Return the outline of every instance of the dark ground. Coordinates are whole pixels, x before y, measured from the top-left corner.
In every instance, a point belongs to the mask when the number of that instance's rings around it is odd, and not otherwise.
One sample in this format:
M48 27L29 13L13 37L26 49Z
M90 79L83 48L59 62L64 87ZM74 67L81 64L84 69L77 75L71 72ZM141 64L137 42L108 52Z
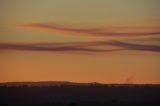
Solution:
M86 86L80 85L71 85L41 86L30 86L26 85L16 86L0 86L0 106L160 106L160 85L115 85L117 84L111 85L98 85L94 84L96 85L84 85Z

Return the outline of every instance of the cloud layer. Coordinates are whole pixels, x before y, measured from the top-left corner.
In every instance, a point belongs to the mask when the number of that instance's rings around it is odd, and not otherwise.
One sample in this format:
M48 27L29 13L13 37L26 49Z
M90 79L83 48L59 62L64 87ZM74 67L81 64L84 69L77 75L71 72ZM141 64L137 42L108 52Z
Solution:
M68 51L77 52L88 52L92 53L101 52L112 52L128 50L146 51L153 52L160 52L160 46L152 45L147 45L137 44L129 43L118 41L96 41L94 42L77 42L59 43L35 43L25 44L19 43L15 44L11 43L0 43L0 50L13 50L30 51L42 51L59 52L61 51L66 52L70 52ZM109 48L110 47L112 48Z
M160 27L114 27L98 28L79 28L71 26L62 25L51 23L53 24L41 23L27 23L22 26L36 28L46 29L54 31L58 31L62 33L63 32L75 33L84 34L82 35L86 34L94 36L147 36L156 35L160 35Z
M111 36L117 40L108 40L88 42L70 42L50 43L26 43L28 44L20 43L0 43L0 50L10 50L29 51L39 51L58 52L75 52L94 53L98 53L113 52L129 50L139 51L156 52L160 53L160 46L158 45L154 45L148 44L148 42L159 41L160 29L160 27L115 27L95 28L89 28L83 27L85 28L70 26L62 25L51 23L53 24L41 23L29 23L21 25L24 27L31 28L38 28L45 29L61 33L69 32L67 33L74 33L74 35L79 34L83 36L88 36L86 35L95 36L103 36L107 38L107 36ZM128 40L123 40L118 38L119 36L122 37L132 38L127 41ZM144 38L136 38L139 36L145 36ZM144 43L137 43L137 41L146 42ZM131 43L132 39L135 43ZM150 37L146 37L147 35L148 36Z

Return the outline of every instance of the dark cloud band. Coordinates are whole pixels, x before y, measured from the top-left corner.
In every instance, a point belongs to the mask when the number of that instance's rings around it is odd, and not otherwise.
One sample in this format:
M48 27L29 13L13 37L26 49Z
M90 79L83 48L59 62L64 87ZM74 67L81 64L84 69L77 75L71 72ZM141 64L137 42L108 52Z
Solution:
M59 43L43 43L27 44L23 44L19 43L15 44L11 43L0 43L0 50L13 50L30 51L41 51L58 52L92 52L90 53L99 52L113 52L127 50L147 51L152 52L160 52L160 46L152 45L147 45L137 44L129 43L118 41L96 41L94 42L77 42ZM115 46L111 48L107 48L111 46Z

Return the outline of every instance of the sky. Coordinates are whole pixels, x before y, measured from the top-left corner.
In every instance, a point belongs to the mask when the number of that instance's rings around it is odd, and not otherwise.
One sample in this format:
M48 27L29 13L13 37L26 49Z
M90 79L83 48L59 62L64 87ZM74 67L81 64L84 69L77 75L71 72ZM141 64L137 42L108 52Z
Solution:
M159 10L160 0L83 0L0 0L0 15L1 13L0 22L0 82L31 81L60 81L83 82L119 83L151 83L155 84L160 83L160 65L159 67L160 59L160 14Z

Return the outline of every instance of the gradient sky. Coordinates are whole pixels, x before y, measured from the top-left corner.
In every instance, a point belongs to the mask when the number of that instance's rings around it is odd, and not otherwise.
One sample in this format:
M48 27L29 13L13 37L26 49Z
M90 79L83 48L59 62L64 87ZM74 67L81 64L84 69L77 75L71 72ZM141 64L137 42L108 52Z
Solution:
M21 81L49 81L47 80L58 81L89 82L118 83L160 83L160 27L160 14L159 10L160 0L0 0L0 15L1 13L0 22L0 82Z

